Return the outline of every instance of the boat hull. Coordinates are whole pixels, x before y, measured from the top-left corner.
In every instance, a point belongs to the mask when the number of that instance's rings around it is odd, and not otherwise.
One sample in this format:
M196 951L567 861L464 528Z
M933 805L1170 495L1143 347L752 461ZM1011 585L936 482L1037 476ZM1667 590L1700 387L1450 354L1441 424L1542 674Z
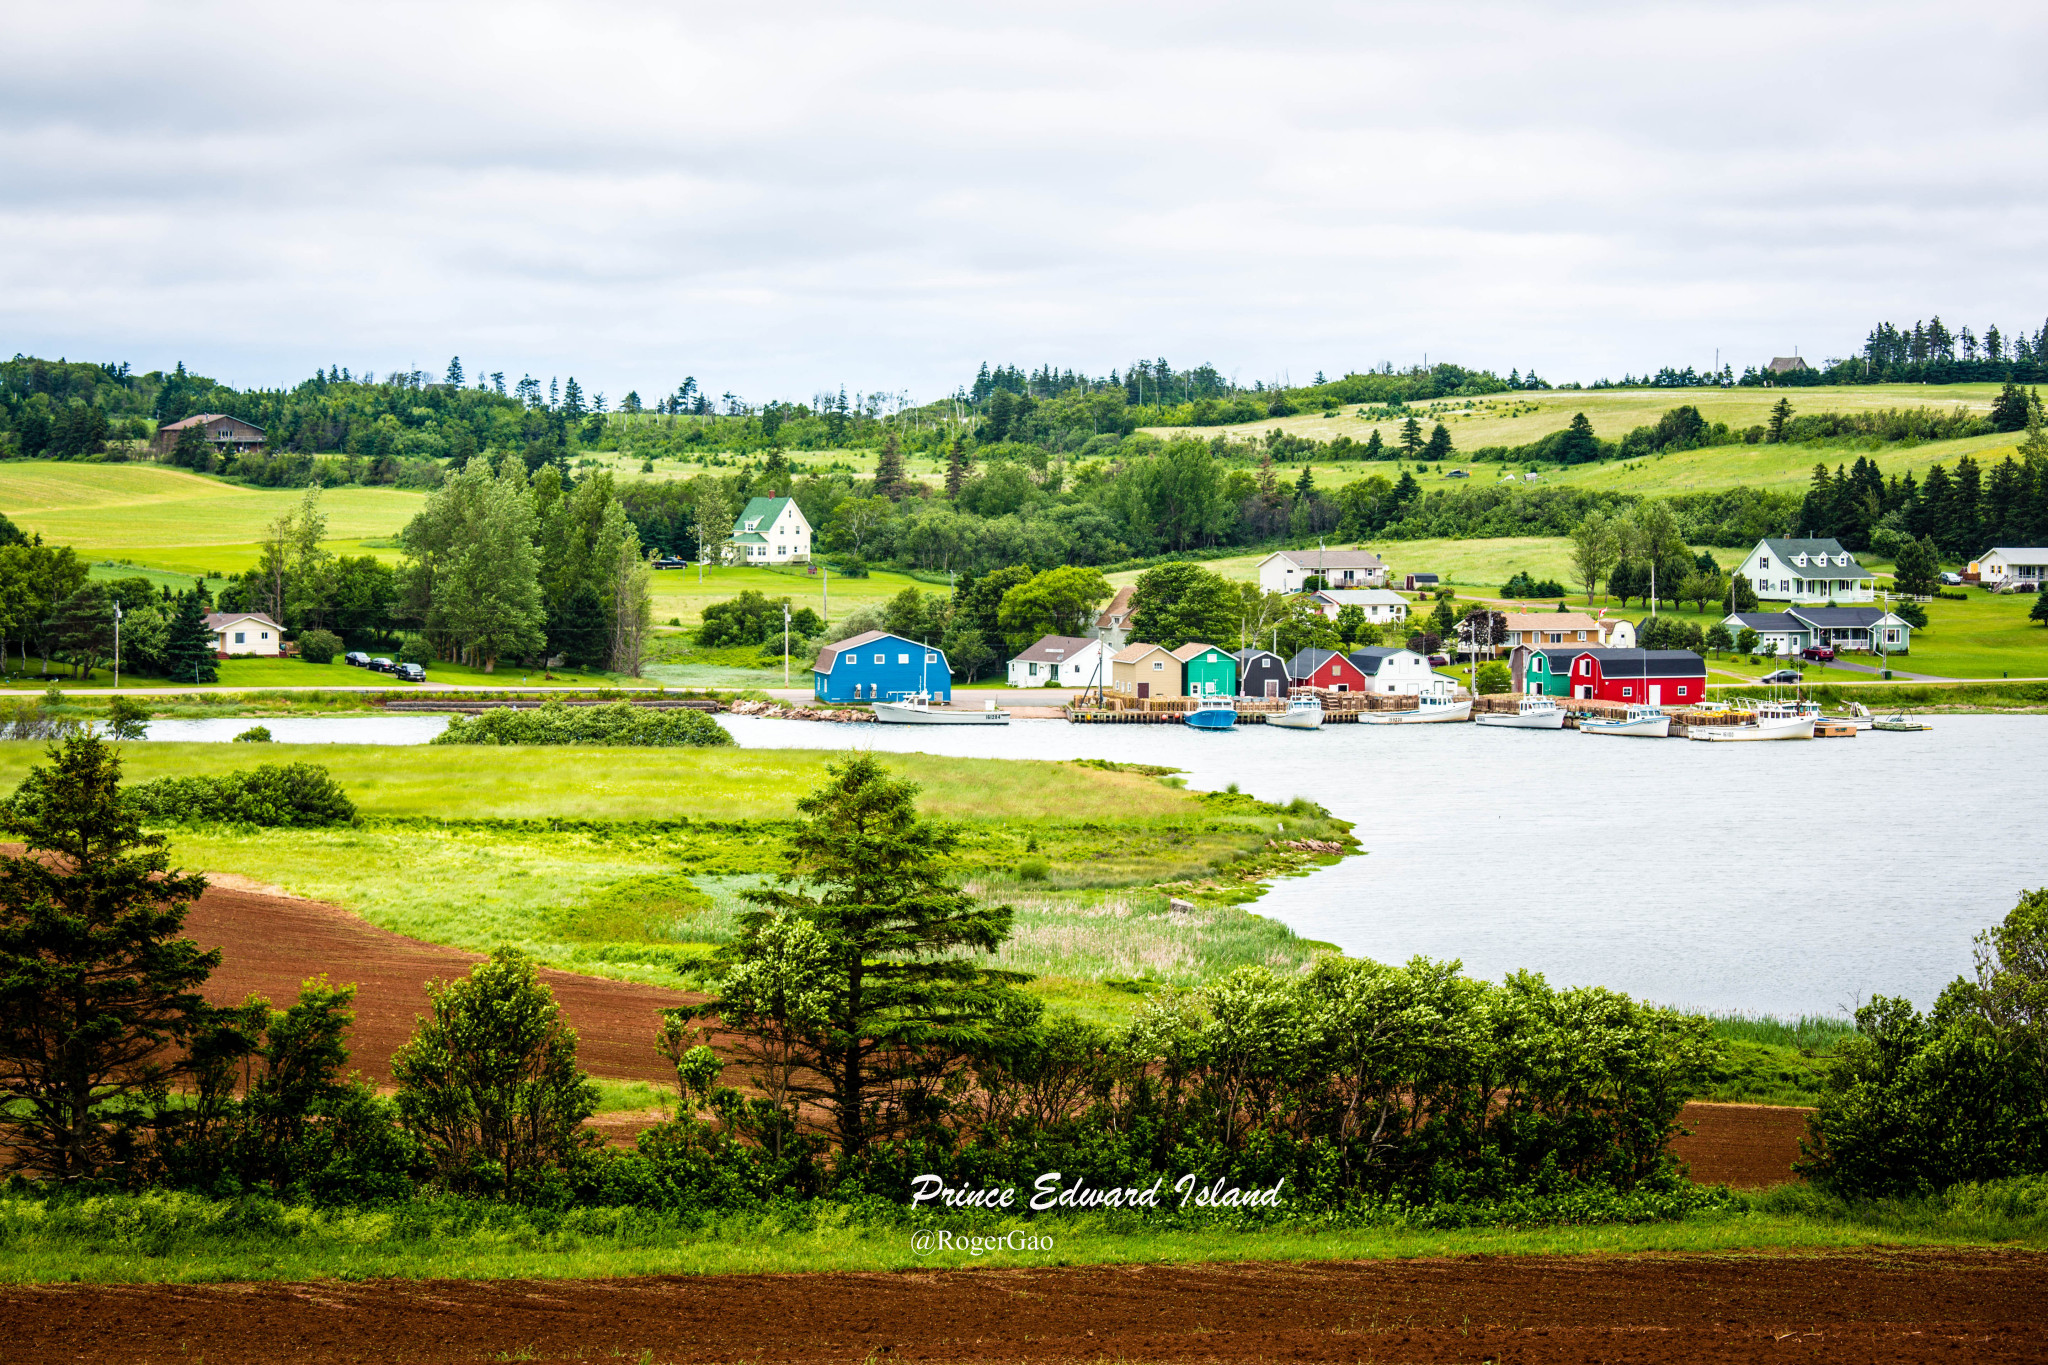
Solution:
M1311 709L1294 710L1271 716L1266 721L1267 726L1299 730L1318 730L1323 722L1323 713L1320 707Z
M1793 719L1732 726L1702 727L1691 732L1688 738L1713 742L1745 742L1779 740L1801 740L1814 738L1814 719L1808 715Z
M1876 731L1898 733L1927 731L1933 727L1922 723L1887 720L1874 722L1871 728Z
M1373 712L1360 713L1360 723L1379 724L1415 724L1464 722L1471 718L1471 702L1467 700L1442 706L1426 707L1411 711Z
M1233 729L1237 718L1234 708L1205 708L1188 713L1185 718L1185 723L1189 726L1197 729L1223 731Z
M1564 728L1565 714L1562 710L1554 709L1549 711L1528 713L1485 713L1474 718L1476 724L1493 728L1510 728L1536 730L1560 730Z
M877 701L870 704L878 722L890 724L923 725L1007 725L1010 720L1009 712L1002 710L973 710L930 709L887 702Z
M1583 734L1609 735L1613 736L1665 738L1669 735L1670 718L1666 716L1648 718L1611 721L1582 720L1579 728Z

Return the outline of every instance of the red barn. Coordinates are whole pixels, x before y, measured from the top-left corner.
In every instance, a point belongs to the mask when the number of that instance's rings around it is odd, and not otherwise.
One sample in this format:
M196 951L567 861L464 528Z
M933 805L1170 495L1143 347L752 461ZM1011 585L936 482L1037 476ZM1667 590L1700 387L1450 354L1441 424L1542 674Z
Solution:
M1287 672L1293 686L1320 688L1340 692L1354 692L1367 690L1368 680L1362 671L1343 654L1329 650L1311 648L1300 651L1287 662Z
M1570 698L1670 706L1688 706L1706 699L1706 669L1703 657L1688 650L1590 649L1575 652L1571 657L1568 684Z

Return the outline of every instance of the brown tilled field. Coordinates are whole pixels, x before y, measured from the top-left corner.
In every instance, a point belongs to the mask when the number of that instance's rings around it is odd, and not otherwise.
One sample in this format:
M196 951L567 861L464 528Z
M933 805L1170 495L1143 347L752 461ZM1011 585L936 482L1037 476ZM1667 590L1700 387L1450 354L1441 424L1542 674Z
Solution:
M13 1363L206 1361L209 1365L344 1362L468 1365L492 1361L624 1360L645 1362L1168 1361L1860 1362L2048 1360L2048 1258L2035 1253L1913 1251L1802 1256L1651 1256L1072 1268L881 1274L778 1275L551 1282L385 1282L203 1286L58 1286L0 1289L0 1356Z
M426 1009L425 981L466 973L478 956L392 934L334 906L258 891L232 877L221 877L188 915L187 932L204 946L222 948L224 962L205 990L216 1003L236 1002L255 992L281 1005L295 998L301 980L324 970L334 981L357 983L356 1022L351 1041L355 1066L375 1082L389 1083L389 1058L413 1031L415 1018ZM579 1035L579 1056L596 1077L673 1084L674 1072L653 1048L661 1010L702 997L557 971L543 973ZM1805 1110L1752 1105L1688 1104L1681 1119L1694 1133L1676 1140L1673 1148L1702 1183L1758 1188L1787 1181L1804 1125ZM613 1140L628 1140L641 1121L613 1114L597 1122Z

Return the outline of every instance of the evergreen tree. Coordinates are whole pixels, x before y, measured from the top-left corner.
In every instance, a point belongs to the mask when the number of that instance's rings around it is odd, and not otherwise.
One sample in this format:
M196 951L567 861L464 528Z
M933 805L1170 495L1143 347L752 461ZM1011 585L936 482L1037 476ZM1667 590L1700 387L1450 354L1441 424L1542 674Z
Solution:
M906 482L904 464L896 433L892 430L888 435L883 449L878 457L874 482L874 492L876 496L887 497L893 501L901 498L906 490Z
M1772 407L1767 425L1765 439L1768 444L1783 444L1786 438L1793 411L1789 398L1782 398Z
M1729 587L1729 593L1724 605L1724 610L1729 613L1747 613L1756 611L1759 606L1759 599L1748 577L1739 573L1732 576Z
M573 420L584 415L586 411L583 393L578 381L571 375L563 388L560 409L562 416L567 419Z
M1295 502L1301 502L1312 496L1314 489L1310 465L1304 464L1301 469L1300 474L1294 485L1293 495Z
M1598 458L1599 446L1590 422L1584 412L1575 414L1554 447L1554 456L1561 464L1572 465L1589 462Z
M957 435L950 445L945 486L948 497L958 499L970 467L965 451L963 439Z
M1411 414L1403 423L1400 429L1400 444L1404 453L1412 457L1422 448L1423 442L1419 421Z
M1368 460L1377 460L1386 458L1385 445L1376 426L1371 430L1364 449L1364 458Z
M1990 423L1994 430L2005 432L2019 431L2026 427L2030 410L2030 404L2026 393L2012 382L2006 382L1993 404L1989 416Z
M980 905L949 880L949 856L959 844L955 831L918 818L915 785L892 777L875 756L862 754L828 768L831 779L796 803L803 818L792 836L782 886L743 893L758 908L743 917L741 938L729 955L742 969L772 948L774 929L792 919L808 922L823 940L829 969L811 974L811 988L818 998L810 1026L784 1032L779 1040L798 1060L788 1087L800 1106L822 1114L843 1155L852 1156L932 1115L920 1102L953 1060L1000 1043L1035 1012L1006 986L1019 977L975 966L960 951L993 952L1010 934L1013 913L1008 907ZM721 1014L720 1000L703 1007L711 1015Z
M1439 462L1449 458L1454 452L1451 438L1446 427L1440 421L1434 427L1422 452L1422 459Z
M166 676L178 682L209 683L218 682L216 638L205 619L207 608L202 586L178 596L176 612L169 625L164 654Z
M1906 539L1900 546L1894 565L1894 587L1900 593L1912 596L1928 596L1934 593L1937 585L1938 559L1933 547L1929 542Z
M81 736L50 749L50 764L35 766L0 815L0 826L25 846L24 856L0 856L0 1101L0 1141L21 1170L69 1184L109 1173L116 1156L109 1119L131 1099L153 1094L192 1065L185 1049L212 1015L197 990L222 959L180 935L187 905L205 890L205 878L171 869L164 837L146 833L119 791L121 767L117 751L95 736Z
M453 356L450 361L446 370L445 381L449 385L460 387L465 381L464 370L459 356Z

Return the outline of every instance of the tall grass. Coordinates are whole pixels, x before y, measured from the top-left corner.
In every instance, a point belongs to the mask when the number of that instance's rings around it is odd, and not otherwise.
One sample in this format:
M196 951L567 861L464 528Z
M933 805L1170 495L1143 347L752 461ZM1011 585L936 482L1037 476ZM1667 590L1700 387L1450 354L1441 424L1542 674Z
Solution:
M1790 1020L1768 1015L1734 1012L1708 1014L1713 1035L1729 1041L1746 1042L1816 1054L1829 1052L1857 1032L1853 1021L1834 1016L1804 1015Z

